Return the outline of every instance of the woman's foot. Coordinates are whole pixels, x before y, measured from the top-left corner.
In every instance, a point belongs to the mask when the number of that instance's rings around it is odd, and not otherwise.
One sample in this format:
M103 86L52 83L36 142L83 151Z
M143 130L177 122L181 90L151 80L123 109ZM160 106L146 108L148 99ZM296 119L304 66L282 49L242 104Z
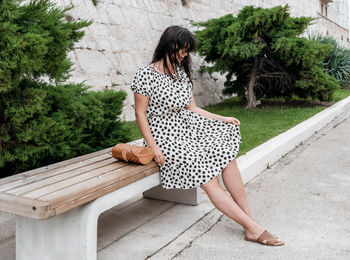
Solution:
M248 238L247 235L243 238L247 241L256 242L264 245L275 246L280 246L284 245L284 242L279 239L271 234L266 230L257 238L255 239Z
M284 242L279 239L279 238L274 236L258 225L251 231L245 228L245 235L244 239L248 241L261 243L262 244L266 245L277 246L284 245Z

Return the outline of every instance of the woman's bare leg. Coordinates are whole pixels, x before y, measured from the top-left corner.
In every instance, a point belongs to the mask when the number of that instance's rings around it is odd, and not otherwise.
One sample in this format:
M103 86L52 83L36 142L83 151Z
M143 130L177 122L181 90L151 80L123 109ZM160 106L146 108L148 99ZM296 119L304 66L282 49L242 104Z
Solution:
M253 221L249 208L243 182L240 171L237 165L236 158L234 158L224 169L222 173L222 178L225 186L231 195L232 198L235 202L247 216ZM257 238L261 232L261 227L257 229L259 233L254 233L245 226L242 227L245 229L246 235L250 238ZM282 243L281 239L276 238L276 242Z
M224 169L222 172L222 177L224 184L226 188L229 192L234 200L243 211L251 218L253 218L249 209L247 200L244 186L240 171L237 165L236 158L234 158Z
M227 216L243 226L246 231L247 236L250 238L255 239L265 230L260 226L238 206L231 196L229 196L226 192L221 186L219 182L217 175L216 177L201 186L201 187L208 195L210 199L214 206Z

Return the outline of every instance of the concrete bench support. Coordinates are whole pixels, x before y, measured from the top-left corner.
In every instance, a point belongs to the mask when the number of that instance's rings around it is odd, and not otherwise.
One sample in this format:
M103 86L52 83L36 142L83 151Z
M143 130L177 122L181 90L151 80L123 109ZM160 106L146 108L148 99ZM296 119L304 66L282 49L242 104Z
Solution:
M197 205L200 203L202 196L201 190L198 186L198 188L186 189L163 189L161 185L159 185L155 187L148 190L143 193L143 196L148 198L152 198L175 202L185 204L193 205Z
M37 260L43 259L58 260L96 260L97 256L97 225L100 214L137 195L150 189L149 195L156 199L159 194L159 198L187 204L195 205L199 203L200 199L200 195L199 188L188 190L162 190L166 193L162 193L160 185L159 172L148 176L140 180L101 197L91 202L49 219L45 220L37 220L19 216L16 216L16 260L26 260L30 259Z

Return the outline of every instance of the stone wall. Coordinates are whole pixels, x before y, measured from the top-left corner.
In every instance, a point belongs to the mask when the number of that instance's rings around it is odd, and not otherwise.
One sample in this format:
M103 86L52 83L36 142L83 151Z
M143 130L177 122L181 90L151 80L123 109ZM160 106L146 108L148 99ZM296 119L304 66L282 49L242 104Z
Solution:
M318 20L316 25L312 27L314 32L320 33L324 35L330 35L337 40L337 41L340 45L349 49L350 48L349 39L349 31L345 28L336 23L323 15L319 13L318 14Z
M347 0L332 0L334 2L328 3L327 12L327 16L321 12L321 0L310 0L306 1L298 0L251 0L247 1L241 0L234 1L236 7L235 12L237 12L243 7L250 4L263 7L268 8L278 5L283 5L288 4L290 7L290 11L291 15L296 17L307 16L316 18L315 24L308 27L307 31L305 32L304 36L321 33L320 34L331 36L338 40L339 44L347 48L350 48L349 37L349 6Z
M344 28L349 28L349 1L347 0L333 0L333 2L329 3L328 6L328 18L336 23L340 26Z
M98 0L96 7L91 0L56 0L58 4L65 7L72 3L75 7L66 14L75 20L84 19L91 19L95 22L87 28L82 29L87 33L83 39L75 45L75 50L68 54L74 63L71 81L76 82L84 81L87 85L91 86L90 90L101 90L105 88L111 88L117 90L123 90L128 93L122 117L126 121L134 120L133 99L133 94L129 87L133 76L138 68L150 62L158 40L161 34L168 26L176 24L192 30L190 21L201 21L222 16L228 13L237 14L242 7L249 4L257 6L268 7L287 4L291 5L291 15L296 16L308 16L319 17L320 8L319 0L302 1L298 0L209 0L132 0L128 1L114 0ZM225 77L217 73L213 75L215 79L210 78L208 73L201 75L198 71L204 60L196 55L191 54L193 62L194 96L196 104L201 107L217 103L227 98L221 94ZM328 31L330 35L348 34L348 30L325 18L321 18L318 26L313 26L310 30ZM325 25L328 29L323 28Z

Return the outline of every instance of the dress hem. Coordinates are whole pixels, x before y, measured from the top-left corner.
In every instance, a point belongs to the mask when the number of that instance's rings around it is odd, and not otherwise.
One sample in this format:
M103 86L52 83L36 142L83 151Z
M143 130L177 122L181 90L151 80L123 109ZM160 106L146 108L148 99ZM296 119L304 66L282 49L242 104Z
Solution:
M229 158L227 163L225 163L223 167L222 166L218 172L214 174L214 177L210 177L207 181L203 183L197 184L193 187L183 188L168 188L164 187L162 181L161 184L162 188L166 190L176 189L181 190L187 190L197 188L207 183L216 177L220 174L222 174L222 172L233 159L235 159L239 151L239 148L233 155L233 156Z

